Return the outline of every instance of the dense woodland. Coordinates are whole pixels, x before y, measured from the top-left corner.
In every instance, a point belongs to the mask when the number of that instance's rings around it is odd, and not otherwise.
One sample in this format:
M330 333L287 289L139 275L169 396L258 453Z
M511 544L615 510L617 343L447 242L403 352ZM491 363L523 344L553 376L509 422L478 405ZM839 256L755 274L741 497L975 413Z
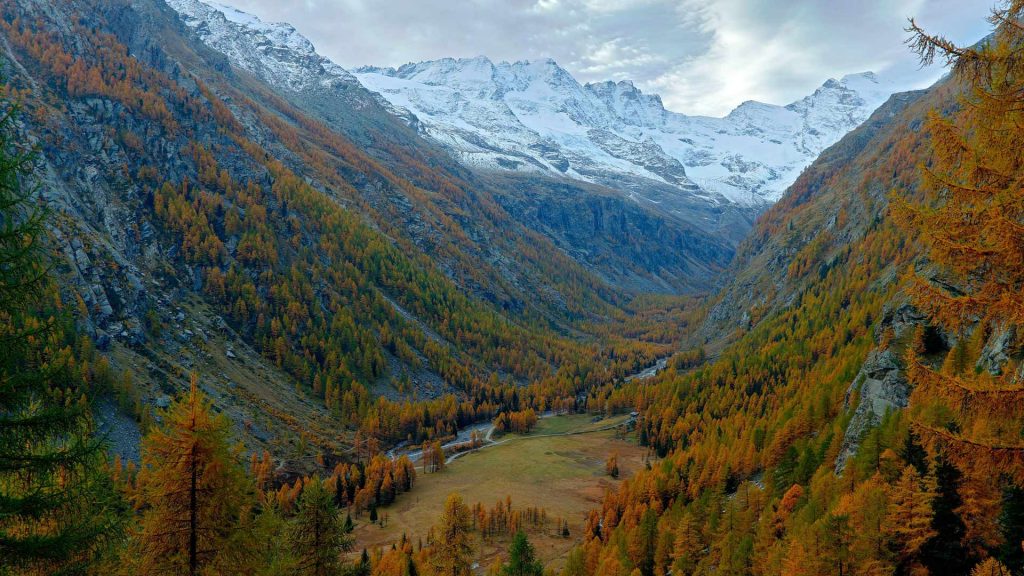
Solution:
M182 142L179 152L199 178L170 180L148 161L156 156L128 131L116 137L137 154L124 173L144 189L144 201L184 262L201 270L203 292L248 342L337 418L338 433L354 431L349 453L322 455L317 474L282 477L272 454L245 454L229 421L202 391L202 373L165 409L149 415L128 375L115 373L101 351L76 331L83 304L61 291L46 231L56 218L40 200L32 150L19 139L19 118L42 116L59 104L58 93L36 94L26 87L7 86L0 134L0 574L312 574L463 576L470 573L479 541L508 541L510 551L486 573L516 576L545 573L528 538L539 531L580 539L560 572L565 576L937 574L1008 575L1024 572L1024 397L1015 363L996 375L976 367L989 339L1024 322L1024 130L1024 1L1012 0L993 13L993 38L976 48L961 48L912 25L913 44L926 64L939 57L952 66L953 78L936 92L951 105L930 111L922 128L902 127L876 155L875 172L859 176L894 188L878 218L826 265L822 256L837 239L828 232L803 245L785 271L807 287L788 308L765 311L712 359L701 346L675 354L662 374L645 383L621 383L621 376L653 361L707 310L697 302L650 298L606 322L579 323L591 336L578 342L534 320L514 324L494 304L466 295L424 255L380 233L247 136L234 112L200 84L198 98L167 75L138 63L113 36L77 21L57 32L4 13L4 33L14 47L62 88L59 97L103 96L143 115ZM618 413L639 410L636 438L660 458L607 494L580 535L529 502L469 505L452 494L434 529L374 551L354 549L353 525L387 521L379 509L415 490L418 475L443 472L447 455L443 443L468 424L492 420L496 433L528 433L545 412ZM856 396L846 392L878 341L902 355L913 388L908 409L889 412L860 438L857 452L837 466ZM310 130L349 164L399 183L399 178L314 121L284 121L237 93L232 104L259 118L302 160L342 186L344 180L303 137ZM114 393L145 427L140 464L108 460L89 407L93 398ZM377 398L369 387L387 373L387 357L437 372L457 393L426 401ZM811 191L803 181L762 219L754 236L790 234ZM908 335L880 327L887 305L904 297L928 319ZM182 112L215 126L222 142L182 136ZM420 462L385 454L397 443L421 446ZM217 161L229 155L256 172L253 178ZM434 182L457 200L462 183ZM894 266L902 274L896 283L876 282ZM605 472L619 476L617 457L609 454ZM933 345L936 332L950 335L948 349ZM429 324L426 331L397 310L402 309Z
M648 362L665 348L627 339L603 349L570 341L534 324L513 324L490 306L466 297L455 284L437 272L425 254L395 245L248 138L233 113L201 83L198 97L183 91L171 77L139 64L113 36L78 21L67 30L53 30L9 12L3 24L12 43L58 87L52 95L27 94L25 105L41 116L60 98L109 97L156 123L180 144L180 153L198 177L169 183L158 167L158 151L149 150L128 130L116 136L131 153L124 172L142 187L143 208L153 214L175 244L182 263L200 269L203 293L264 356L294 377L302 390L311 392L342 420L385 442L445 437L469 422L493 417L501 409L520 410L520 395L541 410L564 407L580 393ZM295 113L294 123L284 122L241 94L234 96L244 111L258 115L288 147L325 180L343 190L352 187L311 155L300 128L320 136L340 161L406 188L411 187L314 121ZM376 399L369 391L371 384L387 376L401 389L403 374L387 373L387 357L395 357L409 370L427 369L464 394L457 403L448 396L421 408ZM239 181L216 157L241 158L260 178ZM216 136L190 138L178 115L216 127ZM543 380L543 392L521 391L518 384ZM442 193L458 194L453 183L438 182ZM406 312L430 326L426 331L405 316ZM66 46L71 42L80 53L74 58ZM159 319L148 328L159 333Z

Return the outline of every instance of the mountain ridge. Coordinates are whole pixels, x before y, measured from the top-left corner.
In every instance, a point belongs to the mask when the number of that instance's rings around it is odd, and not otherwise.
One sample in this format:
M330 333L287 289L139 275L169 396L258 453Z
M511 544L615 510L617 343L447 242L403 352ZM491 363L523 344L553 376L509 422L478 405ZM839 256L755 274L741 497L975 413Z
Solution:
M247 72L276 88L293 106L315 116L388 167L426 187L435 185L395 159L403 156L419 166L441 167L461 180L467 193L491 195L515 220L548 239L590 271L616 287L632 291L653 290L672 293L708 290L715 275L727 265L738 237L750 227L755 211L744 207L708 202L690 195L681 195L669 184L645 181L644 193L654 201L638 202L622 194L617 182L600 190L588 182L563 179L565 183L554 188L540 181L509 187L501 177L468 168L434 140L423 138L418 119L362 86L343 70L315 53L306 39L273 41L272 36L297 35L289 24L276 27L234 12L230 19L215 5L197 0L171 0L170 5L203 45L225 55L228 64L244 76ZM601 205L596 221L610 218L636 226L593 226L573 220L529 217L552 206L560 213L580 204ZM356 201L370 201L393 213L389 221L409 220L411 214L388 197L371 192ZM457 213L458 209L448 202L437 205L467 228L477 227L484 219ZM489 260L502 260L491 243L476 242L480 252ZM550 192L526 204L520 190L542 189ZM656 264L637 266L635 256L651 257ZM653 239L660 236L672 239L662 246ZM619 145L612 133L608 135L609 145ZM535 176L559 176L554 173L538 172ZM612 230L632 230L629 234L616 234ZM414 220L406 228L419 229ZM469 234L469 238L483 238L481 234Z
M664 218L694 226L732 246L748 230L754 216L775 200L819 152L864 120L891 93L888 84L869 72L826 81L816 92L785 106L746 101L724 118L688 116L667 110L658 94L645 94L630 81L581 83L551 58L496 63L484 56L409 63L396 68L365 66L348 71L317 53L311 43L289 24L269 24L232 8L201 0L171 0L170 4L208 45L227 54L232 62L285 89L339 84L363 107L379 106L465 166L480 172L507 172L567 179L602 186ZM237 45L239 34L256 34L261 40L243 51Z
M751 205L774 202L819 152L860 123L892 93L891 85L870 71L828 80L812 94L784 106L748 100L723 117L691 116L666 109L658 94L646 94L629 80L579 83L552 59L495 63L483 56L465 59L450 58L406 64L397 68L361 67L351 71L364 85L418 119L420 129L449 147L467 164L508 169L528 169L527 164L594 182L608 182L608 177L590 172L581 157L631 176L672 185L716 203L729 202ZM504 115L507 119L501 134L533 131L536 140L520 139L520 150L539 149L540 154L518 156L524 164L517 167L511 145L504 148L480 133ZM646 146L634 158L588 130L609 131L616 135L620 149L628 142L633 153ZM553 142L558 149L546 150L543 144ZM552 89L533 86L538 80ZM489 161L487 151L498 155Z

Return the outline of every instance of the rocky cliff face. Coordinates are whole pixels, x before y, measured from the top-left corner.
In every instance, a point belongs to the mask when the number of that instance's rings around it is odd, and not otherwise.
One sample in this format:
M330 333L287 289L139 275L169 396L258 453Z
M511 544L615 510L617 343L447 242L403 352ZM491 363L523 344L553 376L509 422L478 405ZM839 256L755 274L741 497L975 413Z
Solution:
M695 292L709 289L709 280L719 277L733 257L732 244L740 240L742 232L750 228L752 216L746 213L703 206L692 206L693 213L706 215L705 227L698 227L646 208L603 188L561 179L508 173L491 175L491 181L495 183L495 198L514 219L552 239L555 245L578 262L583 263L610 284L637 292L673 293L681 290Z

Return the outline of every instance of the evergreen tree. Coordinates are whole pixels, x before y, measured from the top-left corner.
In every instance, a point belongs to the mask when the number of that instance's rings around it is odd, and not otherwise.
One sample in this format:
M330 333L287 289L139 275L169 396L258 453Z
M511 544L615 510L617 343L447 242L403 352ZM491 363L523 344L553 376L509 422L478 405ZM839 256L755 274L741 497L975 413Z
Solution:
M543 565L536 557L534 548L523 531L519 530L515 535L512 543L510 547L510 556L508 564L504 565L501 572L503 576L543 576Z
M239 572L248 548L241 543L239 531L252 499L252 485L238 461L238 451L229 445L230 424L225 416L214 414L206 397L199 391L197 378L193 375L189 394L173 403L164 415L163 424L149 433L143 440L143 460L138 474L135 504L143 513L127 555L129 573L142 575L161 574L219 574Z
M356 565L352 571L353 576L369 576L371 572L371 562L367 550L364 548L361 553L360 560Z
M959 491L961 480L961 473L943 458L937 458L933 465L936 482L936 496L932 503L933 513L932 527L936 535L921 548L922 563L934 574L948 573L963 574L968 572L975 560L963 544L965 529L965 524L956 512L963 503Z
M998 552L999 558L1005 565L1016 573L1024 572L1024 489L1016 487L1006 488L1003 498L1002 510L999 523L1003 533L1003 543Z
M254 518L253 527L251 555L247 572L260 576L277 576L295 573L298 564L287 539L281 537L288 532L288 522L284 517L274 497L264 497L260 513Z
M349 533L353 532L354 528L354 524L352 518L351 513L347 513L346 516L343 527L344 533Z
M341 553L352 548L352 537L344 530L344 524L329 492L317 476L306 483L297 504L296 516L293 522L291 533L292 548L299 564L298 574L313 576L328 576L338 573L341 565Z
M95 557L103 535L116 536L117 505L109 479L101 471L104 454L101 442L94 437L90 414L84 395L83 384L68 367L66 355L54 352L64 335L60 323L46 305L54 299L42 253L46 212L36 201L34 190L28 183L33 156L17 147L15 129L16 107L7 103L0 114L0 571L55 573L84 571Z

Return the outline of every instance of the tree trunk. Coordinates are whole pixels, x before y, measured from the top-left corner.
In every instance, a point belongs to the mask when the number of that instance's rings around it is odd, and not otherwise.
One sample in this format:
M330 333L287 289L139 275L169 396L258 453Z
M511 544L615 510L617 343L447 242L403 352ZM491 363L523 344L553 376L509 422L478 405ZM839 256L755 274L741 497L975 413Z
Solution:
M189 543L189 570L190 576L196 576L198 570L197 547L197 479L196 452L195 440L193 440L190 450L190 471L191 475L190 484L190 496L189 512L190 516L189 520L190 524ZM194 425L194 415L193 417L193 427Z

